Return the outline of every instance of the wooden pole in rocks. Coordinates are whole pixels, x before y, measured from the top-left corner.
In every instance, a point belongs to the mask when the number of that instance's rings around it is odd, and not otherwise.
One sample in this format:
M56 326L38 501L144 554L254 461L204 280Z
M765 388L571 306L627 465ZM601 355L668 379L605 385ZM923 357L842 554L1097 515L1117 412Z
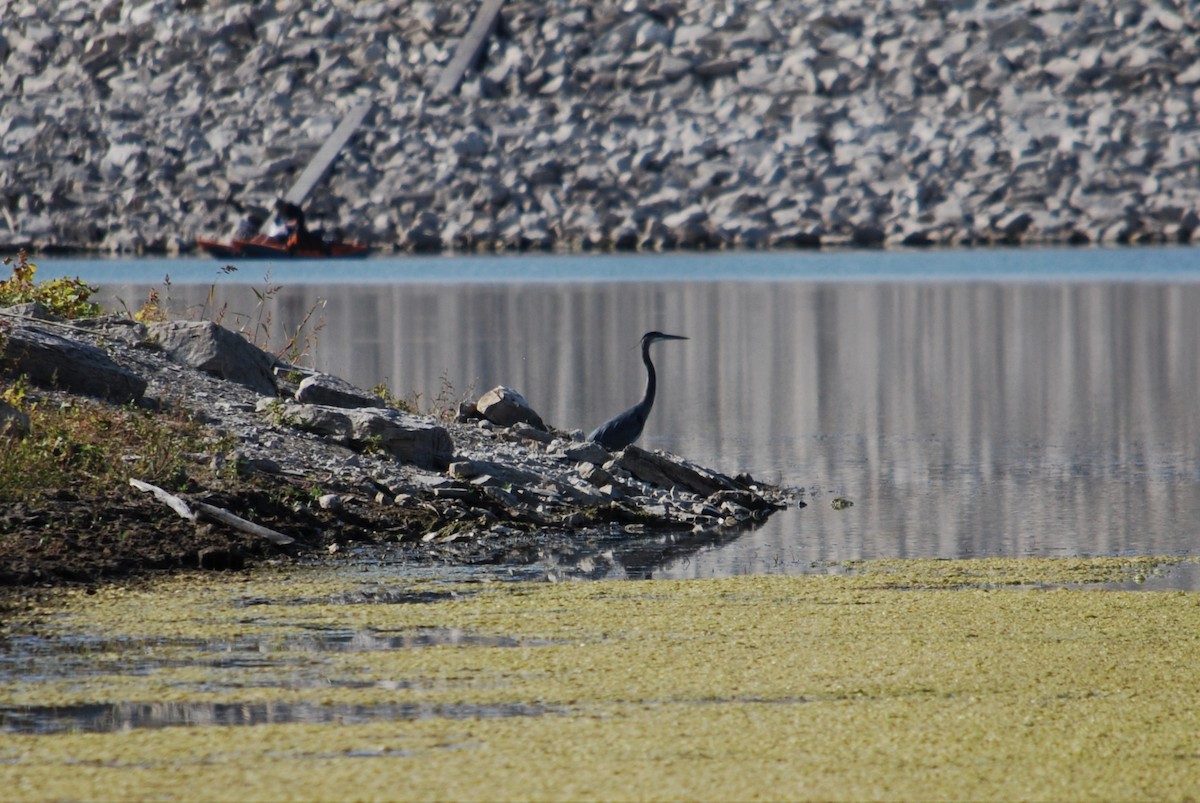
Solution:
M283 197L284 201L301 206L315 187L324 177L341 150L353 135L372 107L372 103L367 101L353 107L342 120L311 160L294 184ZM271 226L272 216L268 216L259 230L265 235Z
M362 122L372 107L372 103L367 101L352 108L312 159L292 187L284 197L285 201L298 205L302 205L313 189L322 179L342 149Z
M443 97L456 91L461 80L467 69L475 62L495 27L504 0L482 0L482 3L467 33L459 43L454 55L440 76L433 93L435 97Z

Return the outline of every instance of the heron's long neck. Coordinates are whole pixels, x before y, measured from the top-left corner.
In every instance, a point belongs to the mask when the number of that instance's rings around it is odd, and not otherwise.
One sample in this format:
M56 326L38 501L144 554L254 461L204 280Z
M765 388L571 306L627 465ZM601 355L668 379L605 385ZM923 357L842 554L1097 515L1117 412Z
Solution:
M646 390L640 406L647 411L648 411L654 401L656 392L656 373L649 354L649 342L643 346L642 353L642 358L647 370L647 381Z

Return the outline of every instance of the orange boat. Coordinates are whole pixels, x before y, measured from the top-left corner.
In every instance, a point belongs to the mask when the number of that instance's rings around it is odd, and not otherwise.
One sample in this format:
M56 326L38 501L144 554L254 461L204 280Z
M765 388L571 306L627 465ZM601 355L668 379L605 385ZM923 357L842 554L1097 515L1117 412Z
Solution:
M297 245L291 248L285 243L260 234L248 239L234 238L227 242L204 239L197 239L197 245L215 257L226 259L234 258L253 259L286 259L290 258L313 259L339 259L365 257L369 250L369 246L353 242L337 241L325 243L318 247Z

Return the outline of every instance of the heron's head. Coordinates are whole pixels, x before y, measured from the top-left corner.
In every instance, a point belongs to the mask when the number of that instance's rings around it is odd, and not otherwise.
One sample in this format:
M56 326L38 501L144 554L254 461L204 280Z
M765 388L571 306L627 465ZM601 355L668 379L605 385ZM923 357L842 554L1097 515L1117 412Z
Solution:
M688 337L669 334L657 331L652 331L643 335L642 340L642 344L644 347L656 342L671 340L688 340Z

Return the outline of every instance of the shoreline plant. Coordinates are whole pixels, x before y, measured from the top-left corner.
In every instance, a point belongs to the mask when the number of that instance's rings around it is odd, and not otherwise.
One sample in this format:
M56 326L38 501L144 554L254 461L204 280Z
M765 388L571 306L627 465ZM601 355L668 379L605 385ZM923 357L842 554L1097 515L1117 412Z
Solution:
M0 283L0 307L4 307L33 302L39 303L53 314L69 319L96 317L103 313L103 307L89 299L98 289L77 278L57 278L39 282L34 281L38 266L29 260L25 249L20 249L16 257L6 257L3 261L4 265L11 267L12 275Z

